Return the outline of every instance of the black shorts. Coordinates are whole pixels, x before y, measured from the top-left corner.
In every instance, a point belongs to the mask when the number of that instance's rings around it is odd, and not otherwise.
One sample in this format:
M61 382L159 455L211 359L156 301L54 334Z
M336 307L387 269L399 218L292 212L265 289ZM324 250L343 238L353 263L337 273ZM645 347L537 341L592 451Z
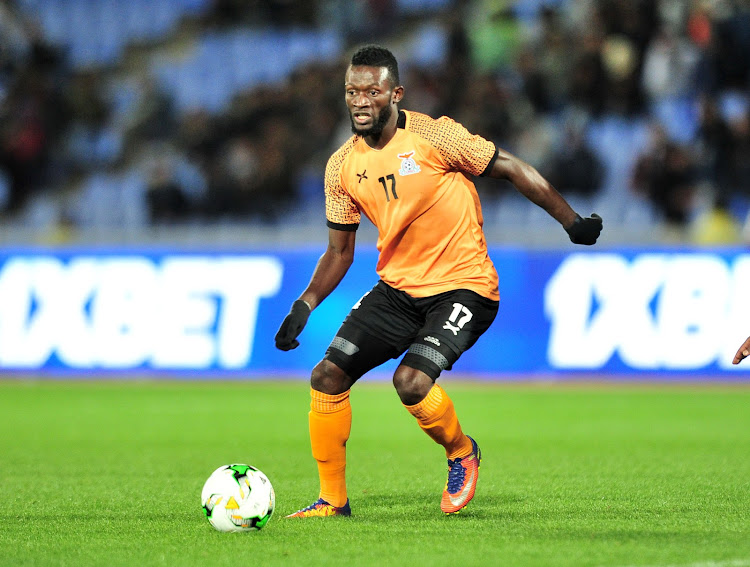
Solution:
M325 357L346 372L354 381L370 370L406 352L401 364L423 371L435 380L443 370L450 370L461 354L470 348L495 320L499 303L464 288L424 298L415 298L380 281L351 310L327 350Z

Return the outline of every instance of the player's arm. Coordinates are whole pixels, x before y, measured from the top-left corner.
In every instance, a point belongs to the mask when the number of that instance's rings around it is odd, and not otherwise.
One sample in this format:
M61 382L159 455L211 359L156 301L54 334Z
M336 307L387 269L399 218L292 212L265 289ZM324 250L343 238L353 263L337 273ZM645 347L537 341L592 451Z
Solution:
M580 217L562 196L534 167L504 150L498 149L497 154L492 167L488 174L491 178L504 179L510 181L522 195L543 209L560 223L569 235L573 243L590 245L595 243L602 229L602 219L596 214L586 218Z
M336 288L341 281L353 262L356 236L356 232L329 228L329 242L326 250L319 260L307 287L301 295L293 304L289 313L282 323L275 337L276 348L286 351L296 348L299 344L297 338L304 328L311 312Z
M738 364L744 359L750 355L750 336L745 341L739 348L733 360L733 364Z
M319 260L308 286L299 298L307 303L311 310L318 306L338 285L345 275L353 262L356 236L356 232L329 228L329 241L327 249Z

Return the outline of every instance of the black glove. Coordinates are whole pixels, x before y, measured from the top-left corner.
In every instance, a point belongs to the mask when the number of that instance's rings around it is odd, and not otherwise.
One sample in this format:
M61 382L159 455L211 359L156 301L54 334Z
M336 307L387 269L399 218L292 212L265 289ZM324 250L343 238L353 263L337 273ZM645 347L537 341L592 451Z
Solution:
M300 344L297 338L304 328L308 320L311 310L306 302L302 300L295 300L290 311L283 321L275 337L275 344L277 348L284 351L288 351L297 348Z
M569 236L571 241L575 244L592 245L596 242L601 232L603 225L602 219L597 213L592 213L591 217L583 218L577 215L573 224L569 227L565 229Z

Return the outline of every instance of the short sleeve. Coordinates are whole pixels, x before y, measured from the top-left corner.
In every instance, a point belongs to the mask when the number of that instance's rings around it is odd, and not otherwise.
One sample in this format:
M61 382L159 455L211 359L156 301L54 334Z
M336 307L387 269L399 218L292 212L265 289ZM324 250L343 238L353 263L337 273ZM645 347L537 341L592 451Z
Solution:
M478 135L471 134L464 126L450 118L444 116L438 119L434 119L426 115L418 113L411 113L409 129L426 139L436 148L450 168L475 176L483 175L491 166L497 154L497 149L494 143Z
M326 167L324 180L326 204L326 215L328 226L345 230L356 229L361 220L361 213L358 207L344 187L341 180L341 170L346 157L353 146L351 140L330 157Z

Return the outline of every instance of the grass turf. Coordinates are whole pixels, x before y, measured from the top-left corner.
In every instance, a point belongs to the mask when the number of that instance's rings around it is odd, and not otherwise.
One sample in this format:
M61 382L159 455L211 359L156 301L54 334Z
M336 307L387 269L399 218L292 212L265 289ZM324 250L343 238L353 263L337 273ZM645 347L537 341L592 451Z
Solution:
M308 387L303 382L74 382L0 381L0 565L285 565L319 563L327 565L445 565L592 566L679 565L750 566L750 387L504 386L446 382L466 432L477 438L484 453L477 495L465 513L446 517L438 509L446 471L443 451L421 432L387 384L359 383L352 392L354 419L348 450L348 478L353 517L291 521L282 517L317 498L317 477L307 438ZM198 498L204 480L218 465L233 462L253 463L269 475L277 492L277 510L266 528L257 533L223 534L212 530L202 514Z

